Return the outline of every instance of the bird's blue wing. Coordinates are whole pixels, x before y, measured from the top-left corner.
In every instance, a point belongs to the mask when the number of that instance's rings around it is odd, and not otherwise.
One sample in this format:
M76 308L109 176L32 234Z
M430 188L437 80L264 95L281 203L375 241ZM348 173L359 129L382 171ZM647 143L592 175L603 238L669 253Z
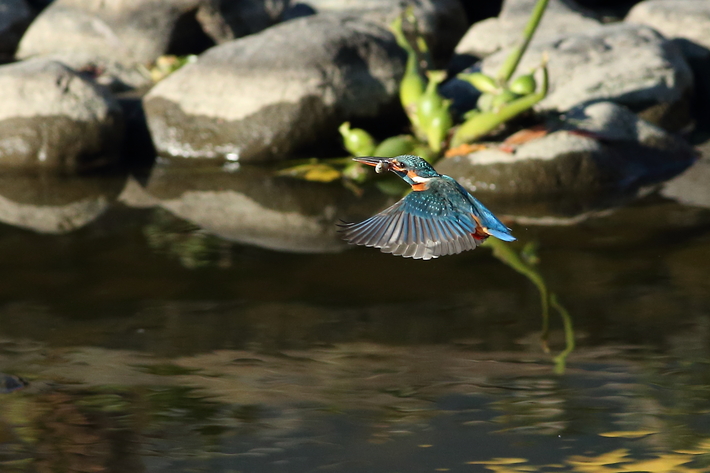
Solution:
M485 236L476 233L477 223L473 217L463 195L457 192L452 195L442 195L443 190L434 185L429 190L412 192L397 203L363 222L343 225L342 236L351 243L379 248L384 252L419 259L432 259L443 255L454 254L475 248L485 240Z

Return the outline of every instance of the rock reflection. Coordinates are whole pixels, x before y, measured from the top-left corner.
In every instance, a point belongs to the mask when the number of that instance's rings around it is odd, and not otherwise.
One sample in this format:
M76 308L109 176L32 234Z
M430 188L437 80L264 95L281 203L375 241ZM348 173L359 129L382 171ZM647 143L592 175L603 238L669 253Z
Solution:
M340 219L359 218L385 206L388 197L372 192L358 199L348 190L337 184L330 185L306 182L275 176L273 170L244 166L233 172L218 167L187 167L164 161L153 168L146 190L161 201L159 205L175 215L195 224L213 234L229 240L282 251L319 253L340 251L347 246L338 236L336 223Z
M8 449L0 450L0 466L29 460L33 471L186 471L194 458L210 470L272 471L278 463L306 457L311 469L330 464L369 461L358 455L378 455L373 471L389 471L384 456L408 451L426 463L493 465L513 462L521 467L506 471L534 471L533 465L569 464L569 471L608 471L587 469L619 448L624 450L613 463L626 463L625 471L704 471L691 466L710 452L707 416L710 399L703 359L635 356L638 347L582 348L574 354L574 364L565 376L553 376L551 366L535 355L511 352L487 352L442 345L400 347L373 343L346 343L305 350L290 350L271 355L249 350L226 350L168 359L129 351L88 348L27 350L0 358L0 370L19 363L36 382L35 387L4 397L0 407L0 433ZM647 470L641 465L650 460L685 465L683 469ZM348 435L345 422L354 422L358 429ZM362 471L360 463L339 470ZM456 442L451 449L437 450L449 441ZM469 447L484 438L481 448ZM343 440L355 453L342 449Z
M120 192L124 179L120 177L78 176L63 176L54 174L5 172L0 178L0 221L8 224L42 233L59 234L70 232L86 225L94 220L105 211Z

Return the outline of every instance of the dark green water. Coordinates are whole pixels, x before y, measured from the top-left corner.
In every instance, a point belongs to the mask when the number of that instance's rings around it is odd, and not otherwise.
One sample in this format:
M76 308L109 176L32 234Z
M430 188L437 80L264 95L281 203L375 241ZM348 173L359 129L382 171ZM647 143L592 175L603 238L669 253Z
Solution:
M144 184L123 192L124 179L32 180L14 186L0 182L0 219L0 254L0 372L5 373L0 403L0 471L17 472L431 472L616 471L710 472L710 210L676 203L653 193L611 209L568 218L574 225L550 225L514 224L517 252L525 243L537 242L540 274L570 314L576 342L563 374L555 374L553 359L565 347L562 318L551 312L550 354L539 343L542 324L538 291L531 282L492 256L489 248L428 262L398 258L370 249L341 246L333 227L338 218L360 218L386 206L387 198L371 190L359 199L343 188L262 178L259 170L231 172L156 170ZM29 383L21 390L16 376Z

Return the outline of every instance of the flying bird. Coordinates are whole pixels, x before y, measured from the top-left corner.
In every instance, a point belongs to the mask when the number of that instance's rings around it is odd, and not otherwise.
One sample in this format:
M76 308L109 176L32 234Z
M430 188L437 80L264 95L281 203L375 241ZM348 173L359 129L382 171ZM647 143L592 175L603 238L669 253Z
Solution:
M421 157L410 155L403 155L392 158L358 157L353 160L375 167L378 173L392 171L412 186L412 192L390 207L368 219L358 223L345 223L340 226L344 239L353 244L379 248L382 252L417 259L427 260L474 249L491 236L507 242L516 240L506 226L453 178L439 173Z

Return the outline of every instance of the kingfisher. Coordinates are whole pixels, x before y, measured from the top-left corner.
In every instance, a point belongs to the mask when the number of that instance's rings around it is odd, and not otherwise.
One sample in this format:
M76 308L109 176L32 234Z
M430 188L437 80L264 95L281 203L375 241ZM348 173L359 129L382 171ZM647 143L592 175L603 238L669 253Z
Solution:
M345 223L341 225L344 239L353 244L379 248L382 252L417 259L427 260L475 249L490 236L509 242L515 240L509 228L453 178L437 173L435 169L421 157L412 155L403 155L392 158L372 157L356 157L355 161L375 167L377 173L392 171L411 186L412 192L387 209L359 223Z

